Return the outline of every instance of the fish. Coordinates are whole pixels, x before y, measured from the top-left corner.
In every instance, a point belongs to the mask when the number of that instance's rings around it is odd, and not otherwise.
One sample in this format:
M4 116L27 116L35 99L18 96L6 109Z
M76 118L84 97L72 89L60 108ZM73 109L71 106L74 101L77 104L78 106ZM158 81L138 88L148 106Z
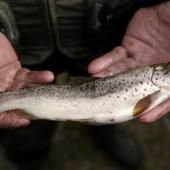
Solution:
M133 69L126 72L104 78L100 78L86 83L70 85L41 85L33 87L29 87L12 91L0 93L0 112L14 111L21 116L31 120L35 119L43 119L55 121L67 121L82 122L90 124L112 124L124 122L136 118L162 103L163 102L170 97L170 63L166 64L149 66Z

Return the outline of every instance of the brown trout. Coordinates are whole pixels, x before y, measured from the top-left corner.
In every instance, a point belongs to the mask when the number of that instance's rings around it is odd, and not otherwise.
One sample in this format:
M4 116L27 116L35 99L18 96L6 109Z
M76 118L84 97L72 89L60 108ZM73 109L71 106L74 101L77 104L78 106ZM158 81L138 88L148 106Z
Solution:
M28 117L31 119L44 119L60 121L75 121L86 122L94 124L109 124L121 122L129 120L138 116L158 105L170 97L170 64L165 65L159 65L151 67L149 66L132 70L127 72L105 78L103 78L79 85L46 85L22 89L11 92L6 92L0 93L0 112L14 110L19 113L24 117Z

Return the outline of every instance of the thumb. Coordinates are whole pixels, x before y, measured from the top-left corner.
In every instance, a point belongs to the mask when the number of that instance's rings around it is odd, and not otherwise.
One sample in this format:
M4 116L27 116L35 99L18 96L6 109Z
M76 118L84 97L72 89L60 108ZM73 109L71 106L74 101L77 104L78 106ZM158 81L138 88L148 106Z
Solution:
M120 73L136 67L138 66L137 62L132 58L128 57L128 54L125 48L123 47L117 47L112 50L112 51L97 59L91 62L88 69L91 74L95 77L105 77Z
M0 128L14 128L23 127L29 125L30 121L17 115L11 111L8 112L0 113Z
M114 63L110 66L108 67L104 70L92 76L97 77L106 77L115 75L120 73L125 72L131 69L133 69L137 67L138 67L138 63L132 58L125 58L121 60L116 63Z
M127 56L126 51L123 47L117 47L115 48L111 51L100 57L92 61L89 65L88 69L89 73L93 75L105 70L106 69L113 64L126 57Z

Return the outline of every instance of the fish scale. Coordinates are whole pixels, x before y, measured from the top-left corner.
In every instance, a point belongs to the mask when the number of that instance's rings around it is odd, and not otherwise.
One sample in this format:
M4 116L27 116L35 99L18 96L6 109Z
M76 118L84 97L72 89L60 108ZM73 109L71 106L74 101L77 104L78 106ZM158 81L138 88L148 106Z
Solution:
M6 92L0 93L0 112L8 111L12 110L21 116L31 119L43 119L61 121L75 121L86 122L94 124L110 124L117 123L129 120L139 116L149 110L158 105L170 97L170 88L168 89L170 81L169 65L157 65L159 66L149 67L149 66L132 70L127 72L105 78L103 78L79 85L44 85L35 87L31 87L10 92Z

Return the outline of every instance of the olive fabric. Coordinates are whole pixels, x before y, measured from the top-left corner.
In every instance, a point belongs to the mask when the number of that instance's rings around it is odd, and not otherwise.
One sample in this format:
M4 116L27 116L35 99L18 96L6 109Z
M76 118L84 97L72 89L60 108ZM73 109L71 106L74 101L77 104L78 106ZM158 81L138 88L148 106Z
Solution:
M90 56L100 54L105 52L120 44L129 21L137 9L142 5L149 5L143 0L68 0L0 0L4 5L0 9L0 25L8 23L6 29L8 37L13 43L19 39L18 51L20 60L23 64L30 65L40 64L45 61L57 50L66 57L72 59L80 59L87 58ZM151 0L147 2L154 2L156 3L164 1L162 0ZM5 13L5 22L2 17Z
M118 0L90 0L86 2L88 7L88 8L85 8L89 11L87 13L89 19L87 20L88 24L87 23L89 33L91 34L93 38L89 41L93 41L93 45L101 46L100 47L100 49L102 49L106 51L110 50L114 47L120 44L125 31L127 27L129 21L132 17L134 13L137 9L136 0L122 0L124 1ZM88 10L90 8L92 10Z
M15 19L8 4L3 1L0 0L0 32L4 33L7 37L12 43L15 46L17 46L19 35L16 25Z
M43 61L49 56L51 55L54 49L53 35L51 27L50 14L49 15L48 1L46 0L5 0L10 6L15 18L17 26L19 33L19 50L18 48L20 60L23 64L37 64Z
M104 48L101 50L101 47L104 43L106 47L107 46L106 42L113 41L113 39L120 39L122 33L125 29L125 27L131 15L125 16L132 8L134 4L134 0L127 0L123 1L117 0L112 1L106 0L37 0L3 0L10 8L15 20L19 34L19 55L20 59L23 64L38 64L44 61L57 49L65 56L72 59L76 59L85 58L95 53L96 51L103 51ZM111 37L110 30L114 31L118 38ZM100 24L100 27L96 28L96 24ZM123 30L118 32L119 28ZM123 22L123 25L119 24ZM110 21L112 22L110 25Z

